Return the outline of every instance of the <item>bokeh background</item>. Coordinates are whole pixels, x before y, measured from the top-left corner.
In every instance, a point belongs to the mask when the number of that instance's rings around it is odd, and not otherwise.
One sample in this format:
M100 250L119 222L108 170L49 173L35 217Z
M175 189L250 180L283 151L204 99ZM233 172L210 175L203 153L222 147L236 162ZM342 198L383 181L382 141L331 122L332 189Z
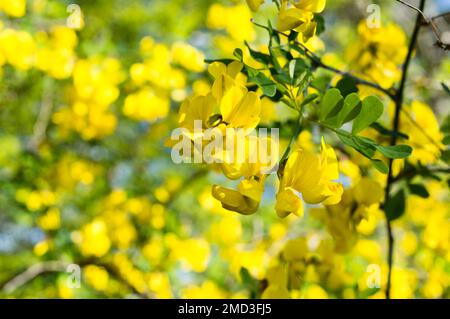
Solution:
M332 236L333 226L317 217L320 207L312 207L302 219L292 216L281 220L274 212L275 177L269 180L259 212L251 217L224 210L211 194L212 183L231 184L221 174L201 165L173 164L166 141L177 124L177 111L181 102L193 92L206 92L212 84L203 59L230 58L236 46L245 49L244 40L257 47L267 42L267 34L249 21L253 16L258 23L276 19L276 7L265 4L257 14L251 12L244 1L208 0L99 0L95 1L31 0L0 0L0 297L26 298L107 298L111 297L178 298L241 298L274 296L301 298L383 298L386 272L386 238L383 213L376 206L357 227L343 226L344 231ZM430 197L409 196L405 215L394 222L396 245L391 296L398 298L447 298L450 294L450 211L448 185L445 178L426 182ZM438 123L442 125L449 112L449 95L442 90L441 82L449 84L450 64L449 54L433 46L433 37L428 29L420 34L407 91L408 101L418 100L430 106ZM310 45L331 63L344 68L353 64L348 48L358 40L357 25L367 17L367 7L372 1L328 1L324 14L326 29L320 38L314 38ZM279 255L289 258L309 254L318 262L296 263L298 275L291 275L289 291L267 291L268 282L276 280ZM373 1L381 6L381 24L397 23L409 37L416 13L394 1ZM262 124L282 123L296 116L286 108L265 100L263 110ZM343 184L347 186L357 184L365 170L358 161L341 160ZM432 15L450 10L450 2L429 1L426 11ZM304 131L299 138L304 145L317 141L316 133ZM379 266L382 289L367 283ZM447 18L437 20L441 30L449 30ZM71 269L68 264L80 265L80 273ZM390 39L395 48L397 39ZM333 250L331 243L341 248Z

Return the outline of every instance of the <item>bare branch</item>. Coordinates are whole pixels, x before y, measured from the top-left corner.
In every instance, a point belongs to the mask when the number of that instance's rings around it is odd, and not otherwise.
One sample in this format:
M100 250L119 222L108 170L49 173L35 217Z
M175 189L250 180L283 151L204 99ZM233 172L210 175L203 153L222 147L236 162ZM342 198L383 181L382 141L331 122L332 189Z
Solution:
M45 78L43 86L42 98L39 113L33 130L33 134L28 144L28 149L33 152L37 152L39 146L45 139L46 135L46 131L51 117L53 106L53 82L51 78Z
M450 10L449 12L445 12L432 17L431 16L431 20L433 20L433 21L446 16L450 16Z
M439 30L434 22L435 19L441 16L448 14L448 13L443 14L435 17L434 18L430 18L424 14L423 10L422 10L402 0L395 0L398 2L418 12L421 16L425 25L429 25L431 28L436 38L436 45L445 50L445 51L450 50L450 44L448 43L443 42L441 38L441 34Z
M421 0L420 4L420 8L416 8L418 13L405 60L403 64L401 81L395 97L395 113L393 123L393 131L399 131L400 121L400 117L402 109L404 97L404 92L410 64L417 41L420 29L422 25L421 22L426 0ZM391 286L394 251L394 236L390 219L386 216L386 227L388 242L388 251L387 255L388 269L388 275L386 289L386 298L390 300L391 292ZM385 195L383 207L386 207L390 200L390 192L394 181L394 177L392 173L393 164L393 160L389 159L389 171L385 191ZM397 135L393 135L390 142L391 146L396 145L397 141ZM399 1L403 3L401 0L396 0Z
M17 289L31 281L42 274L50 272L60 272L65 271L69 263L62 261L48 261L46 262L38 263L33 265L27 269L23 272L14 277L2 285L0 285L0 288L3 288L4 292L7 294L11 293Z

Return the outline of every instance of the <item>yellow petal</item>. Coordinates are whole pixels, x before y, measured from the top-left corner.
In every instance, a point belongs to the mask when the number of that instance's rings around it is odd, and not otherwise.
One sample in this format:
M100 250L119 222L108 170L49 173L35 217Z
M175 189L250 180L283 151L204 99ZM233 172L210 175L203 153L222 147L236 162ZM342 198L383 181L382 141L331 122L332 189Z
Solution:
M248 5L252 11L256 12L264 1L265 0L246 0L246 1Z
M326 0L300 0L302 1L298 1L294 2L295 7L296 7L303 10L316 13L319 13L323 11L326 5Z
M302 201L292 188L287 188L287 189L280 191L277 196L275 209L279 217L283 218L287 216L292 213L300 217L304 216L303 215L303 205Z
M257 181L253 179L243 179L238 186L238 190L242 195L251 199L257 202L261 202L261 198L264 188L263 189L263 184L261 181Z
M228 210L234 211L244 215L249 215L254 214L257 210L259 206L259 202L253 200L249 198L242 195L242 194L235 190L223 187L217 185L213 185L212 192L213 197L222 202L222 207Z

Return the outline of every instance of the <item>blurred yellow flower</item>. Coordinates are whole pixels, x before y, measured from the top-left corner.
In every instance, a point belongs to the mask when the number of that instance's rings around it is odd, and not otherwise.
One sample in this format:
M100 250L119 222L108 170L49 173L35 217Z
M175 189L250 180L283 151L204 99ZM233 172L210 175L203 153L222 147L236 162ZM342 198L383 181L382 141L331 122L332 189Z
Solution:
M0 3L0 11L4 12L8 15L12 17L19 18L24 16L26 12L26 0L1 0Z
M108 272L102 267L101 267L94 265L88 265L83 268L83 274L85 279L87 283L95 289L99 291L104 291L108 288L109 276Z
M107 233L107 229L106 225L104 221L100 219L96 219L90 223L85 225L81 230L79 243L82 254L88 256L102 257L104 255L109 251L111 244L110 240Z

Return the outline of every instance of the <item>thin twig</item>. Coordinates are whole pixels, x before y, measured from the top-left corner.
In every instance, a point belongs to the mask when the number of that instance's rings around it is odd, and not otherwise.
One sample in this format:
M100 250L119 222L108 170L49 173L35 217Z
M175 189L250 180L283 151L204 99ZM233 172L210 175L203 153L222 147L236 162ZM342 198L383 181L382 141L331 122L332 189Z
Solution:
M402 67L402 76L400 84L395 97L395 114L393 124L393 131L398 131L400 123L400 116L403 104L404 94L409 67L414 51L421 26L421 22L426 0L421 0L419 9L417 8L418 13L408 49L407 55ZM388 238L388 251L387 255L388 267L388 274L386 290L386 298L390 300L391 292L391 284L393 261L394 241L394 237L391 223L388 216L386 214L386 226ZM386 208L387 204L390 200L390 192L394 181L394 177L392 173L393 164L393 160L389 159L389 170L385 192L385 198L383 207ZM390 145L394 146L397 142L397 135L393 135L391 138Z
M53 106L53 82L51 78L45 78L43 86L42 98L39 113L33 130L33 134L28 144L28 149L33 152L37 152L39 146L45 139L46 135L46 131L51 117Z
M418 8L413 5L402 0L395 0L398 2L418 12L422 18L425 24L430 26L436 38L436 45L445 50L450 50L450 44L442 41L440 32L435 23L433 18L430 18L424 14L423 9Z
M0 290L7 294L11 293L35 279L37 277L46 273L59 272L66 272L68 266L75 263L55 260L57 261L47 261L34 264L0 284ZM148 298L151 296L147 293L143 293L139 291L123 277L117 269L106 263L93 260L85 260L75 264L81 267L86 265L93 264L105 268L109 275L129 288L136 295L142 298Z
M442 18L446 16L450 15L450 11L446 12L445 12L432 17L431 16L431 20L433 20L433 21L437 19Z
M0 286L6 294L12 293L14 291L42 274L50 272L60 272L65 271L69 263L62 261L48 261L46 262L38 263L31 266L24 271L17 275Z

